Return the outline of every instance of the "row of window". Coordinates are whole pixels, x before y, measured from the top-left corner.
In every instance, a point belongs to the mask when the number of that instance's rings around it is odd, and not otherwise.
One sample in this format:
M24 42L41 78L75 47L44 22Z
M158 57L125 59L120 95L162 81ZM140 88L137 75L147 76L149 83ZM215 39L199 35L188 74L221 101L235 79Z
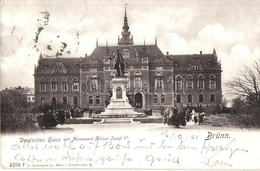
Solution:
M199 103L203 103L204 101L204 96L205 95L201 94L198 96L199 102ZM177 95L176 98L176 102L178 103L182 103L181 95ZM210 101L211 103L215 102L215 96L216 95L212 94L210 96ZM192 95L188 95L188 103L193 103L193 99Z
M100 89L100 85L98 82L98 76L94 74L91 76L90 89L92 91L99 91ZM158 89L163 89L164 87L163 75L161 74L157 74L155 80L155 88ZM138 88L142 88L142 74L139 72L134 74L137 76L134 79L134 86ZM175 86L177 90L179 90L183 89L184 84L181 76L177 76L176 78L176 82ZM186 89L190 90L194 88L193 77L189 75L186 80ZM209 89L216 89L216 77L212 74L209 78ZM51 92L57 92L58 83L56 79L55 78L51 80L50 88ZM198 89L204 89L204 77L205 76L201 75L198 77L197 86L198 84ZM79 91L79 83L77 77L73 79L72 91ZM63 79L61 88L63 92L67 92L68 90L68 81L67 79ZM46 92L47 86L47 82L43 79L40 84L40 91L42 92Z
M88 100L90 105L94 104L95 101L95 104L98 104L96 105L100 104L100 96L89 96ZM68 100L67 97L63 97L62 99L62 103L63 105L67 105L68 104ZM57 104L57 100L56 97L52 97L51 105L52 103L52 105L56 105ZM78 98L76 95L73 99L73 103L74 105L78 105ZM45 99L43 96L41 99L41 104L43 104Z
M50 91L53 92L57 92L58 90L58 82L51 82L50 87ZM68 92L69 89L68 82L62 82L61 86L61 90L64 92ZM45 82L41 82L40 85L40 91L42 92L46 92L47 90L47 83ZM77 82L73 82L72 87L72 91L79 91L79 83Z
M53 78L52 78L50 82L50 91L53 92L57 92L58 88L58 83L57 79ZM67 78L63 78L62 81L61 85L61 89L63 92L67 92L69 88L68 84L68 80ZM47 90L47 86L48 84L46 80L44 79L42 79L40 83L40 91L42 92L46 92ZM72 85L72 91L79 91L79 82L77 78L75 78L71 81L73 82Z
M213 75L212 74L209 78L209 89L216 89L216 77ZM193 78L190 74L188 77L187 75L186 85L186 89L193 89ZM179 90L183 89L183 81L181 76L177 76L176 79L176 89ZM199 75L198 77L197 86L198 84L198 89L204 89L204 77L203 75Z
M204 95L202 94L200 94L198 98L199 98L199 103L203 103L204 101ZM181 103L182 102L181 97L181 95L177 95L176 97L176 101L177 103ZM216 95L212 94L210 96L210 101L211 103L215 102L215 96ZM163 93L160 97L161 103L165 103L165 96ZM193 103L193 100L192 95L188 95L188 103ZM155 94L154 97L154 103L158 103L158 95Z

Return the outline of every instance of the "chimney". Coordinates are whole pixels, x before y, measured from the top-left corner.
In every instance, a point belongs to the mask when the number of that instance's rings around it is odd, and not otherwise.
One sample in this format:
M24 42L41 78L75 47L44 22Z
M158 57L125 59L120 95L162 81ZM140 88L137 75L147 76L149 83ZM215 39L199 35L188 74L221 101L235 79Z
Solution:
M87 53L86 55L85 53L85 57L88 57Z
M167 50L167 55L169 55L169 52Z
M200 54L202 54L202 51L200 51Z

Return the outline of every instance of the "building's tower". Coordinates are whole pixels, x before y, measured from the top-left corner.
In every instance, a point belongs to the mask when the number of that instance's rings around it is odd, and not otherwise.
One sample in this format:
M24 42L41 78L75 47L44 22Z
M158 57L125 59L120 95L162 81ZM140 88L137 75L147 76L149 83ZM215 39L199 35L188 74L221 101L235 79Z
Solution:
M131 33L129 30L128 21L127 16L126 7L125 5L125 9L124 24L122 28L124 30L121 33L122 36L121 39L118 39L118 45L121 46L128 46L133 45L133 36L130 37Z

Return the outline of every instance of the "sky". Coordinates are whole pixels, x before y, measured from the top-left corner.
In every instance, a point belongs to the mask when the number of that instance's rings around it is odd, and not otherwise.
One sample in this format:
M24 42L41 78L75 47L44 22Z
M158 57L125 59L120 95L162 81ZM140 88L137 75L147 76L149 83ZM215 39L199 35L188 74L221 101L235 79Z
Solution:
M228 97L224 83L230 80L242 69L243 65L249 65L255 60L260 59L260 0L162 0L60 0L0 0L0 90L9 87L25 86L30 87L34 87L34 68L37 64L40 53L46 56L55 56L57 52L63 49L62 57L83 57L87 54L91 54L96 45L96 39L100 45L105 45L107 40L108 45L116 45L118 37L122 30L125 4L127 4L127 14L129 27L134 39L134 44L154 44L156 36L157 38L157 45L165 55L167 51L171 54L197 54L201 51L204 53L213 53L213 48L215 48L223 70L222 74L223 90L224 97Z

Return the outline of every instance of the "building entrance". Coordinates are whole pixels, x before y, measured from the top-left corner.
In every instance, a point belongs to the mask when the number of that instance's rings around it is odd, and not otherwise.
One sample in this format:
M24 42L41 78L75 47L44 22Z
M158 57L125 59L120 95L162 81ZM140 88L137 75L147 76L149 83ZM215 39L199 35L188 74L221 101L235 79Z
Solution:
M135 96L135 107L138 108L142 108L143 106L142 102L143 104L142 94L140 93L136 93Z

